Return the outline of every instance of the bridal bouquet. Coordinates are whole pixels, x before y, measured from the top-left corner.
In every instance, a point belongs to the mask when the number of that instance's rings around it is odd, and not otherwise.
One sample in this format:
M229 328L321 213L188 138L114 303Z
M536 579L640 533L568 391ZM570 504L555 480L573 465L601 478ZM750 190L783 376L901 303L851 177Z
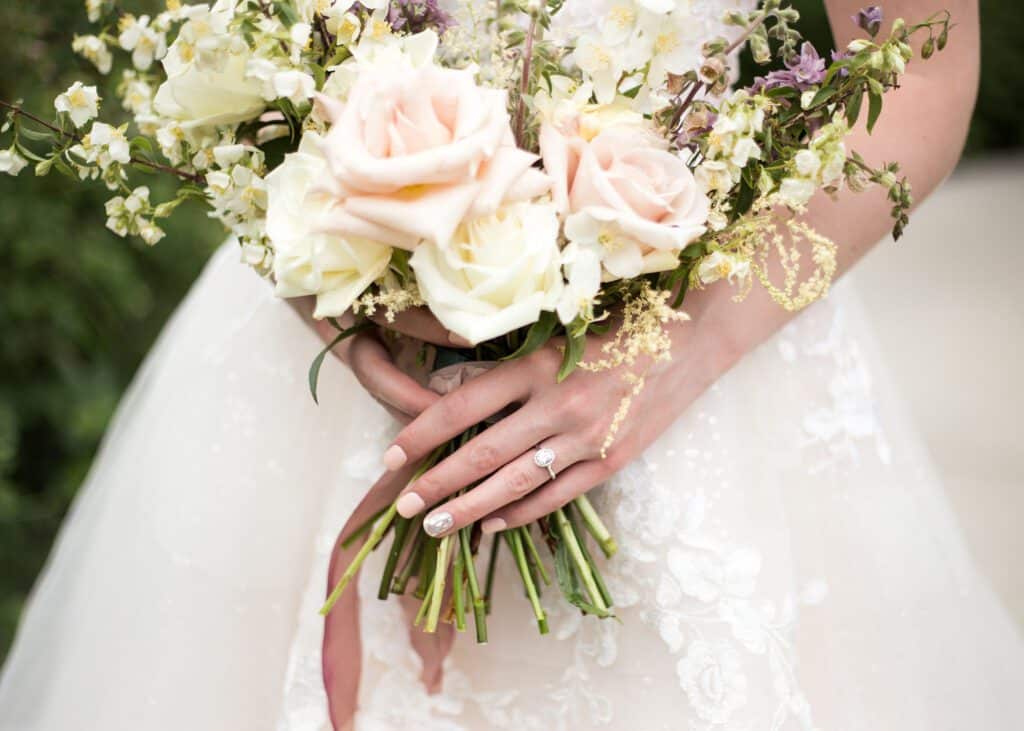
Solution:
M885 33L880 9L867 7L854 18L865 36L825 59L794 28L799 15L782 0L766 0L757 10L728 12L729 37L703 41L684 0L440 2L433 0L219 0L212 5L169 2L154 17L132 15L110 0L86 0L97 33L74 38L73 48L102 74L112 73L115 51L123 61L115 101L102 104L119 121L101 122L98 87L77 82L57 97L47 119L6 101L0 171L16 174L31 163L38 176L55 170L77 180L100 179L114 194L105 206L110 230L154 244L164 236L159 223L185 201L200 200L237 240L242 260L271 281L280 297L315 296L315 317L328 319L339 332L309 370L313 396L323 358L339 341L373 324L367 317L423 306L472 347L429 352L434 365L522 357L557 337L564 354L559 380L579 368L595 370L669 358L668 322L682 319L686 291L726 279L741 298L756 282L787 310L801 308L826 293L836 267L835 245L803 223L799 215L816 192L880 185L888 190L897 237L906 223L911 194L895 163L874 167L845 145L849 130L864 116L869 132L912 56L910 36L921 33L923 58L945 46L951 20L945 11L915 25L896 20ZM568 601L589 615L612 617L614 604L589 546L612 556L616 544L585 496L535 524L509 530L493 542L486 570L477 574L482 532L477 524L454 532L400 517L392 505L345 540L365 542L323 609L328 612L371 550L392 537L379 596L411 590L423 601L417 623L432 632L444 619L464 630L469 612L483 642L496 552L503 543L513 557L541 633L548 626L538 593L552 580L540 547L552 553L555 583ZM736 50L746 42L757 65L773 66L746 88L730 91ZM172 175L179 183L174 197L155 202L137 175ZM481 424L430 455L419 475L488 426ZM615 329L597 361L584 359L587 337ZM608 447L631 401L626 397L605 441ZM553 455L538 451L537 465L548 469ZM632 367L632 394L644 386ZM801 253L809 252L811 266L801 270Z

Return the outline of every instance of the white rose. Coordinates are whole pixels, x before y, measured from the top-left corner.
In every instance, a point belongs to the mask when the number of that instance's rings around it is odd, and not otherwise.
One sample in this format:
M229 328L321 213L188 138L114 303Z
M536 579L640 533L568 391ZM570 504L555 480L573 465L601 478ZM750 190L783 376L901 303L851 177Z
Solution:
M247 53L228 53L222 68L209 68L202 70L194 63L186 63L172 50L162 62L168 78L159 88L154 99L154 107L162 116L179 121L184 129L211 126L235 124L255 118L264 110L266 105L262 93L262 82L246 76L246 69L249 58Z
M447 244L425 243L417 248L411 260L422 295L432 311L446 328L475 344L499 336L536 321L542 311L553 311L558 304L564 285L561 272L561 255L558 244L559 223L555 207L549 203L518 202L504 205L496 213L463 222Z
M334 204L333 199L316 189L315 185L327 172L327 165L319 151L319 137L308 132L303 138L298 152L288 155L283 163L266 178L268 197L266 231L274 249L273 269L277 295L283 297L317 295L314 317L320 318L342 315L362 292L388 268L392 248L376 242L353 236L343 237L321 232L316 223Z

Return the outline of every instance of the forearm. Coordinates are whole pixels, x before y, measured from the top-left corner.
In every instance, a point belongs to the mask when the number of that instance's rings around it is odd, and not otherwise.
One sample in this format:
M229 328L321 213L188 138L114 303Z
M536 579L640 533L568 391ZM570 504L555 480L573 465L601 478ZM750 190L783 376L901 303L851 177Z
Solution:
M973 0L909 0L885 5L891 21L896 14L912 19L923 18L945 7L953 13L956 26L951 32L948 47L925 62L917 58L909 66L901 87L885 96L884 110L874 131L869 136L862 121L847 140L848 149L858 151L870 165L899 160L917 203L931 193L954 168L964 144L974 100L979 66L977 6ZM796 315L783 309L756 283L746 300L738 304L731 300L736 290L721 281L704 290L688 294L685 310L694 318L687 326L695 331L679 339L683 350L696 349L703 368L709 369L712 380ZM844 190L833 199L821 193L812 200L804 219L815 230L837 243L837 276L841 276L886 235L892 225L886 191L877 186L860 193ZM847 19L861 5L860 1L830 0L828 4L835 24L837 45L842 49L854 36L855 27Z

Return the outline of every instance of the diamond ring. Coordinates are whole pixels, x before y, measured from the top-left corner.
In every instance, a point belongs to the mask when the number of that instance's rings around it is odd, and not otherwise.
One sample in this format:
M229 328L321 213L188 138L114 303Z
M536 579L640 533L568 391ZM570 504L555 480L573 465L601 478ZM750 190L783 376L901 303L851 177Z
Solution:
M556 456L555 452L551 449L547 447L541 447L534 453L533 458L534 464L541 468L546 469L552 481L556 478L556 473L552 466L555 460Z

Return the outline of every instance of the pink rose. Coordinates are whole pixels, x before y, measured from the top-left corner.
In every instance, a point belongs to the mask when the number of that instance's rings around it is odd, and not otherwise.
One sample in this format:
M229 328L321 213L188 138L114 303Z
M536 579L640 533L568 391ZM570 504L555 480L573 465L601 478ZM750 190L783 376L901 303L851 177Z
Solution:
M710 203L680 156L669 151L665 142L647 127L635 124L613 124L602 129L589 140L574 130L576 125L560 126L545 122L540 132L540 147L546 171L554 180L553 195L560 212L566 216L566 234L572 240L599 253L606 272L614 277L629 278L645 273L674 269L678 262L678 252L705 232Z
M471 71L446 69L430 63L419 67L370 66L359 75L344 103L322 96L319 100L332 124L322 148L332 175L324 184L340 201L323 223L324 228L339 235L358 236L412 251L422 239L445 245L463 218L493 214L503 202L533 198L549 190L550 180L532 165L539 158L516 147L511 131L504 92L477 86Z

